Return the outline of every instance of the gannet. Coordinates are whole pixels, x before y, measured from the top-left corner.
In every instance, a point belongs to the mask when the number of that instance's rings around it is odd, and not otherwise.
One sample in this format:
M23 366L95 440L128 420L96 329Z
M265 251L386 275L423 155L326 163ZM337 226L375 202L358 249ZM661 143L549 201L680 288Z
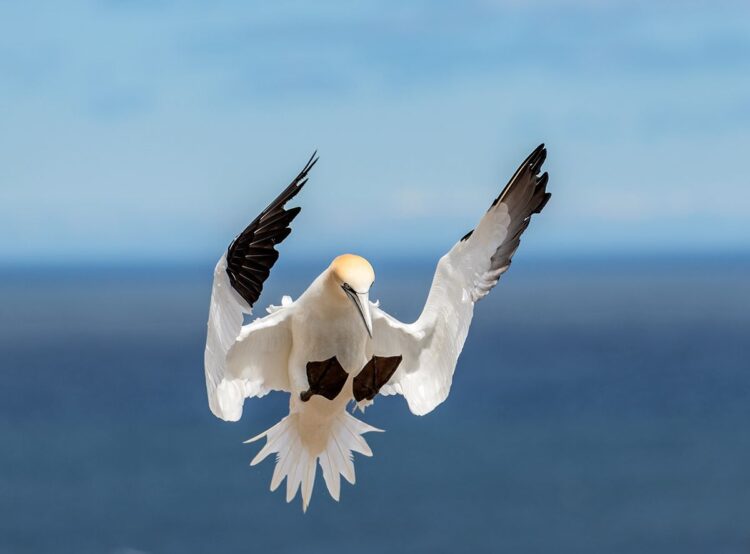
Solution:
M412 414L426 415L447 398L456 364L466 339L476 302L489 293L507 269L533 214L540 212L551 196L546 191L548 173L539 174L547 152L542 143L523 162L473 230L466 234L439 260L424 309L415 323L401 323L370 300L369 294L376 275L367 259L351 253L336 257L296 300L284 295L280 306L269 306L269 314L243 326L244 316L250 313L279 254L275 247L291 233L290 224L302 208L284 206L302 190L317 159L315 153L290 185L235 238L215 266L205 349L205 374L210 410L226 422L240 420L245 398L264 396L272 390L290 393L288 416L247 442L266 438L266 442L250 464L256 465L272 453L277 455L270 488L274 492L286 477L286 501L290 502L301 488L302 507L307 511L319 463L330 496L339 501L341 476L354 485L353 453L373 455L362 434L379 430L352 416L346 409L352 402L361 408L372 404L376 395L403 395Z

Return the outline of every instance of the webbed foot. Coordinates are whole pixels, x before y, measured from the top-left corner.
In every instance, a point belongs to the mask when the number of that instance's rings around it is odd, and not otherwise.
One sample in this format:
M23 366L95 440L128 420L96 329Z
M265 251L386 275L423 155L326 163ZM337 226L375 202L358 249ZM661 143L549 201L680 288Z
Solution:
M353 392L355 400L360 403L363 399L372 400L379 391L390 379L395 372L402 360L402 356L384 357L374 356L354 379L353 384Z
M320 395L332 401L341 391L348 377L347 375L335 356L330 359L318 362L308 362L306 368L309 387L307 391L300 393L300 398L303 402L307 402L313 395Z

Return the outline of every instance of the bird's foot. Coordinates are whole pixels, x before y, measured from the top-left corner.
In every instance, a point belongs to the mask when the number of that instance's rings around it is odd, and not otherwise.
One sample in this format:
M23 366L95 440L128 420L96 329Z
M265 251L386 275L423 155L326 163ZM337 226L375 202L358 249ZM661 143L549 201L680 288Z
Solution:
M335 356L330 359L318 362L308 362L306 368L309 387L307 391L300 393L300 398L303 402L307 402L313 395L320 395L332 401L340 393L348 377L346 373Z
M385 357L374 356L354 379L353 384L353 391L354 397L358 404L364 400L371 401L380 390L391 378L402 361L402 356Z

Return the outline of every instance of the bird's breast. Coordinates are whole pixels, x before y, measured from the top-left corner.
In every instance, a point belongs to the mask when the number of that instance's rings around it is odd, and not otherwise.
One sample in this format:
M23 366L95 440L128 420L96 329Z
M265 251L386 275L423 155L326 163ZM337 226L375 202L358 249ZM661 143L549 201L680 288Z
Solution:
M311 361L323 361L335 356L345 371L351 374L357 374L367 361L370 347L368 334L358 314L353 310L342 310L342 313L314 314L303 314L294 321L293 336L293 341L295 353L295 358L304 363Z

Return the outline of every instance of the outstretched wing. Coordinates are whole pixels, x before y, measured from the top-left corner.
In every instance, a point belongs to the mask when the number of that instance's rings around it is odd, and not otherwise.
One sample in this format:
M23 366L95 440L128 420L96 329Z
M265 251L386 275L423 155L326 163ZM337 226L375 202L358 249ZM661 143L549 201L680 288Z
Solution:
M301 211L300 207L285 209L285 204L298 194L307 181L307 174L317 161L315 152L304 168L285 190L232 241L226 254L226 271L231 285L251 308L260 295L263 285L279 255L274 245L281 243L291 232L290 223Z
M391 379L381 390L382 394L404 394L412 413L420 415L428 413L448 396L456 363L465 341L473 314L474 304L493 288L502 274L510 267L512 257L519 245L521 235L528 226L532 215L541 211L551 196L546 191L548 175L539 173L546 156L544 145L540 145L521 165L476 227L461 239L438 263L426 304L420 317L412 324L403 324L373 305L373 330L374 354L381 356L403 355L403 361Z
M297 194L306 183L308 173L318 160L314 153L304 168L284 191L234 239L215 267L204 359L209 406L216 416L229 421L237 421L241 415L244 398L266 394L270 390L287 390L286 361L291 344L287 318L289 309L284 309L242 328L244 315L250 313L278 256L275 246L283 241L291 231L289 225L302 208L285 209L285 204ZM227 355L240 337L247 360L238 361L230 368L227 363Z

